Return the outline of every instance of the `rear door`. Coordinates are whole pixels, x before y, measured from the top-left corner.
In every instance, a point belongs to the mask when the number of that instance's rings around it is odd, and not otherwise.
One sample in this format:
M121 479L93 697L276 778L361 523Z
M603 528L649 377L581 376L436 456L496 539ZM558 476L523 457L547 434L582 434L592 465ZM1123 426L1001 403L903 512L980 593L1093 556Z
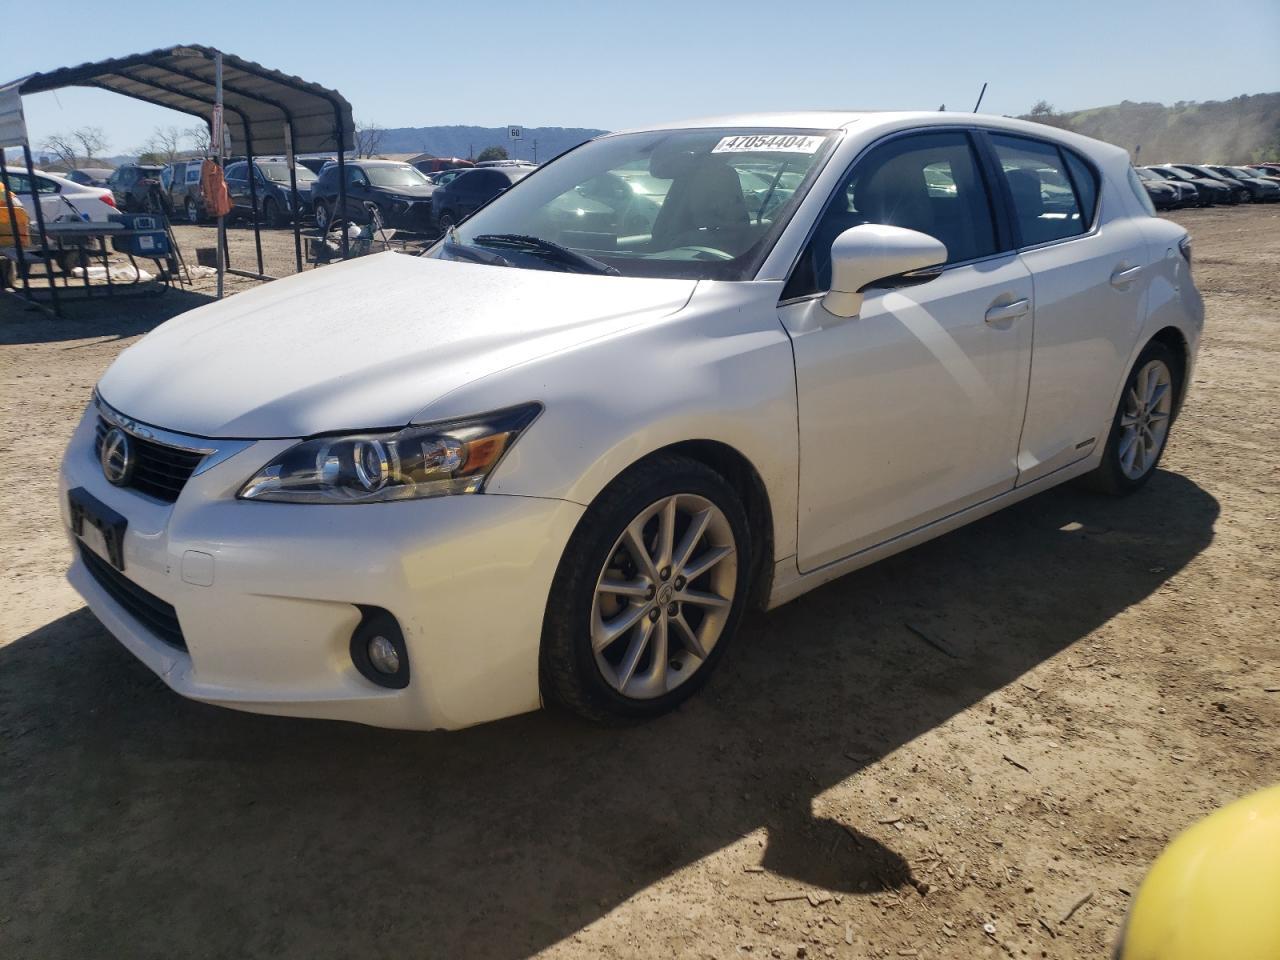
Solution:
M243 211L249 209L248 182L247 178L248 166L246 162L240 161L227 166L225 172L225 179L229 197L233 206L236 210Z
M1018 485L1038 479L1088 456L1108 435L1116 396L1143 321L1150 277L1148 247L1142 231L1117 198L1107 196L1099 171L1079 154L1048 141L993 132L987 135L1005 192L1023 263L1031 273L1035 292L1033 361L1019 455Z
M1032 294L1031 278L994 216L988 181L969 132L950 128L889 138L860 158L834 193L792 275L779 306L780 319L792 337L796 370L800 432L798 562L802 573L859 552L1012 489L1030 365ZM917 286L867 291L860 315L844 320L824 310L820 297L830 286L830 245L842 231L863 223L885 223L931 234L947 245L948 265L937 279Z

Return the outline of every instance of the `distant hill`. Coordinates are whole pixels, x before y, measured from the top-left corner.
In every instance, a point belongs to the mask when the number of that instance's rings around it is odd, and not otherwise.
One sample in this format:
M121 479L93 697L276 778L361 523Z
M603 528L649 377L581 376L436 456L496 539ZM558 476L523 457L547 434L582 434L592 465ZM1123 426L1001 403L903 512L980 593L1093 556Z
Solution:
M1120 146L1145 163L1175 162L1238 163L1280 159L1280 92L1239 96L1226 101L1180 102L1171 105L1129 102L1061 114L1043 102L1022 118L1047 123Z
M378 148L379 153L429 153L439 156L453 156L466 157L473 151L477 154L488 146L502 146L511 154L513 145L506 127L484 127L458 125L448 126L386 128ZM516 146L515 154L521 159L532 159L535 140L538 161L548 160L566 150L607 131L597 129L552 127L524 127L523 138Z

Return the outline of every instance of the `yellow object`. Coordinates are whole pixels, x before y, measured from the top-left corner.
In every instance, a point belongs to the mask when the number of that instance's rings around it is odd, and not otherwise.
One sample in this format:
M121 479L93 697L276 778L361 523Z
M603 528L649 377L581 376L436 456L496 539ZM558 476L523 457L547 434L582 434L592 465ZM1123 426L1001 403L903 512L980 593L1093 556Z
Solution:
M0 246L14 246L13 230L10 221L4 186L0 182ZM13 198L14 213L17 224L17 235L24 247L28 247L30 243L29 236L29 218L19 198L15 194Z
M1115 955L1118 960L1280 960L1280 785L1243 798L1215 812L1177 837L1153 864L1136 895Z

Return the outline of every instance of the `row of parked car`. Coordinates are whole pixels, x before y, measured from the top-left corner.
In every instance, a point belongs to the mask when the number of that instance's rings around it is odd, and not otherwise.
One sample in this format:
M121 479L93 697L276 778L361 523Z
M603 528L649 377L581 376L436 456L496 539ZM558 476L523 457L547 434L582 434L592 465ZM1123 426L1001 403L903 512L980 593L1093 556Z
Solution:
M1154 206L1162 210L1194 206L1280 201L1280 163L1266 163L1243 165L1226 165L1170 163L1135 168Z
M534 168L532 164L516 161L493 161L477 164L455 160L449 169L424 171L421 165L378 159L358 159L345 162L347 208L342 210L336 158L306 158L297 159L291 176L287 161L281 158L230 161L224 171L234 217L256 218L271 226L286 226L296 218L314 219L318 227L325 230L335 217L368 221L370 204L376 207L385 226L416 231L440 230L460 220ZM124 209L153 210L160 206L170 215L198 223L206 219L201 183L201 159L181 160L163 167L129 163L119 168L108 182Z

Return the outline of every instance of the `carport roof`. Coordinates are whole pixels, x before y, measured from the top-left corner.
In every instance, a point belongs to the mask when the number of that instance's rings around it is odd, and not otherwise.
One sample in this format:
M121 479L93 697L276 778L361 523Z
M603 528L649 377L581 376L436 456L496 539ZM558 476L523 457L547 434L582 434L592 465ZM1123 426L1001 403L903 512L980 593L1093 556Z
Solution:
M224 120L230 130L235 153L247 152L251 144L254 155L282 154L286 151L285 121L292 119L294 152L321 153L352 147L354 127L351 106L338 92L224 52L222 52ZM215 49L198 45L183 45L26 76L3 86L25 95L74 85L99 88L210 120L215 99Z

